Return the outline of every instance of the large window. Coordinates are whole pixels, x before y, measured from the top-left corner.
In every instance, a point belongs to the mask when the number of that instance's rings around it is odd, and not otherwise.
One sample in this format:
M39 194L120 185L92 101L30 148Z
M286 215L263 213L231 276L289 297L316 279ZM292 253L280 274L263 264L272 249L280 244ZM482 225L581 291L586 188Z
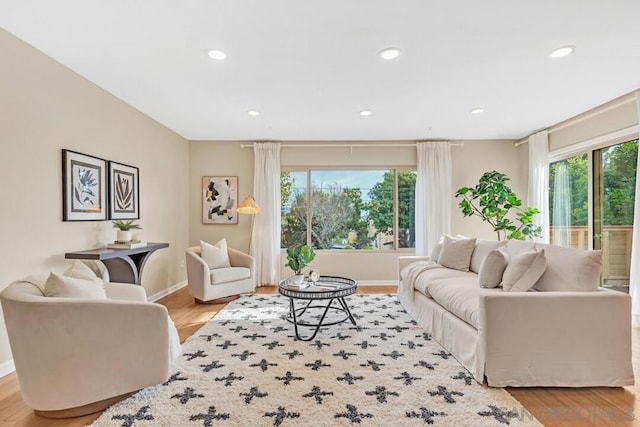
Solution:
M602 285L627 291L629 283L634 210L636 171L638 148L638 139L597 149L555 162L550 164L550 231L551 243L572 247L585 249L590 248L601 249L603 253L603 262ZM589 188L592 188L591 201L589 201Z
M338 250L390 250L400 248L413 248L415 239L414 224L414 199L416 176L415 171L392 169L356 169L352 170L338 169L285 170L281 174L282 211L282 232L281 247L288 247L298 244L308 244L317 249Z

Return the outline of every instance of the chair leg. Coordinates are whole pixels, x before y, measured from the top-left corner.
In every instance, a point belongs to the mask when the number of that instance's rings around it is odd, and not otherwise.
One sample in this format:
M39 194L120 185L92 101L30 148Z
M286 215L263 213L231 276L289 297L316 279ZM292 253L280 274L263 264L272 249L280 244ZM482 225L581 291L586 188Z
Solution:
M194 298L195 302L199 304L224 304L235 300L239 298L241 296L237 295L232 295L234 296L224 297L220 298L206 301L201 300L197 298Z

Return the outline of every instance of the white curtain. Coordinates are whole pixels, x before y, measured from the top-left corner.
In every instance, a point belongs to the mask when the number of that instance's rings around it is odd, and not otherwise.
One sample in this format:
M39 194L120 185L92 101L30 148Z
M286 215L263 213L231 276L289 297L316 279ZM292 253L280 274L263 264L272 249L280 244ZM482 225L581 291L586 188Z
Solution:
M437 243L442 234L448 234L451 230L451 207L453 195L452 190L452 172L450 146L449 142L443 141L417 142L417 176L415 192L415 228L416 232L415 245L416 255L428 255L433 245Z
M562 246L571 246L571 181L567 166L565 162L561 162L556 169L554 181L553 216L552 221L554 228L554 244Z
M257 286L278 284L279 278L280 255L281 219L280 164L280 143L254 143L254 181L253 188L255 201L260 208L260 212L255 217L255 223L253 232L251 253L255 260L256 280Z
M545 130L530 136L528 144L529 152L529 173L528 198L527 205L538 208L541 213L533 217L533 222L542 228L542 237L534 240L546 243L549 241L549 204L548 179L549 171L548 148L548 132Z
M632 298L632 319L634 325L640 325L640 178L640 156L638 156L636 175L634 217L632 243L630 280L629 287ZM638 112L639 127L640 125L640 91L636 93L636 101Z

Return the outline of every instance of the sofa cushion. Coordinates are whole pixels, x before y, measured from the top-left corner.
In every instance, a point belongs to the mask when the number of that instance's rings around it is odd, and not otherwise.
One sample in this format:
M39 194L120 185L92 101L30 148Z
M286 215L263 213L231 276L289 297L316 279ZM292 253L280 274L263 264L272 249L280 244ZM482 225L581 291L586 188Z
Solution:
M546 257L545 257L544 249L539 251L525 251L513 256L504 272L503 277L502 286L504 291L515 292L525 292L533 287L545 271L546 265Z
M486 288L493 288L498 287L501 283L503 278L503 274L510 261L510 256L506 248L492 250L488 253L481 264L478 277L480 286Z
M229 260L226 239L223 238L214 245L208 243L200 240L201 252L201 256L204 261L209 267L210 269L225 268L230 267L230 262Z
M537 244L537 247L545 249L547 260L547 266L544 273L534 286L534 289L540 291L596 291L600 285L600 275L602 271L602 252L599 250L584 250L545 244Z
M467 239L457 239L447 235L445 237L443 245L438 258L438 263L446 267L462 271L469 271L469 267L472 254L475 247L476 240L475 238Z
M469 269L475 273L479 273L481 265L484 260L491 250L500 248L506 245L507 241L495 241L482 239L478 239L476 243L471 257Z
M243 267L229 267L225 268L210 269L210 273L211 283L213 285L225 283L250 278L250 269Z
M432 282L436 280L454 278L477 278L476 274L472 272L466 272L447 268L439 266L438 268L434 268L423 271L417 276L413 286L419 292L430 298L432 298L428 291L428 285Z
M478 325L479 294L482 290L479 286L477 277L459 277L457 278L441 279L433 281L427 285L427 290L433 299L448 311L472 326L477 329Z

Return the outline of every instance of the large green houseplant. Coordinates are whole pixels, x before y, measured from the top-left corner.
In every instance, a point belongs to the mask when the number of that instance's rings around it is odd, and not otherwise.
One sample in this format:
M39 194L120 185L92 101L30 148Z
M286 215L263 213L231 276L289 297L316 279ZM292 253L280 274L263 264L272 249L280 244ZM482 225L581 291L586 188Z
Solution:
M533 207L522 207L522 202L517 196L505 183L510 179L504 174L494 170L483 174L478 183L473 187L463 187L457 190L455 196L464 198L458 203L464 217L479 216L484 221L489 223L497 234L498 240L502 240L502 238L523 240L527 238L538 237L542 235L541 228L533 223L533 217L540 211ZM515 215L515 219L509 218Z

